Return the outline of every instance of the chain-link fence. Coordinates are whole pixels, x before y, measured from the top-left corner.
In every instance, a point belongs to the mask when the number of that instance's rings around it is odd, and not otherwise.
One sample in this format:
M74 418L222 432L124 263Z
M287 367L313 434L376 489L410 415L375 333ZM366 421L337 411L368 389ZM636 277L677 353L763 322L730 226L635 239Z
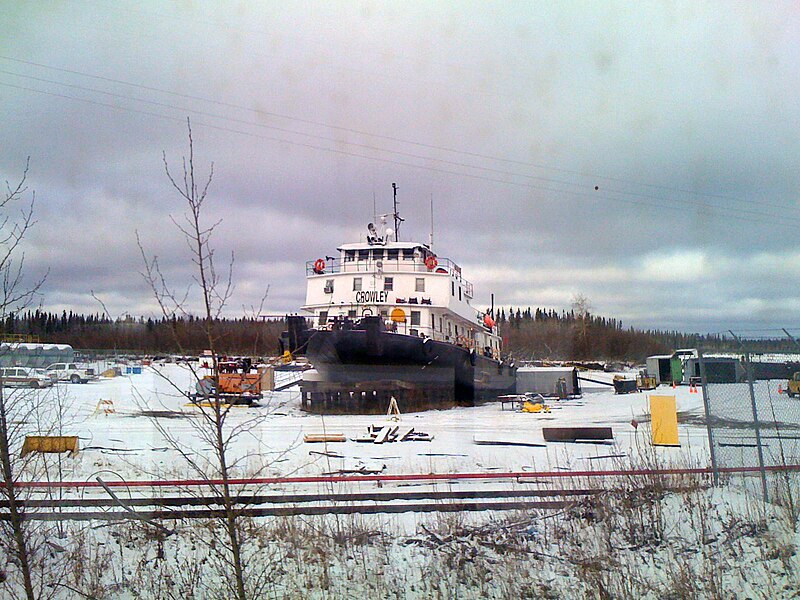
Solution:
M800 398L789 394L796 384L791 383L797 366L790 359L766 361L745 351L741 359L741 376L735 377L735 381L720 382L711 375L714 361L700 354L699 361L712 463L716 478L728 470L753 468L759 477L764 498L779 500L788 494L796 496L800 479L795 469L800 462Z

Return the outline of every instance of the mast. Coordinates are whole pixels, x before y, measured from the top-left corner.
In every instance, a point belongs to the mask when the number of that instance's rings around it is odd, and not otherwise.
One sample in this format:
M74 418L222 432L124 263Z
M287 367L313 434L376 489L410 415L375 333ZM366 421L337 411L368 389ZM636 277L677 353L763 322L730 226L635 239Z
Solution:
M431 224L429 245L432 250L434 238L434 215L433 196L431 192L430 201L430 218Z
M397 183L392 183L393 192L394 196L394 212L393 212L395 228L395 241L398 242L399 240L399 227L400 223L404 221L398 214L397 203Z

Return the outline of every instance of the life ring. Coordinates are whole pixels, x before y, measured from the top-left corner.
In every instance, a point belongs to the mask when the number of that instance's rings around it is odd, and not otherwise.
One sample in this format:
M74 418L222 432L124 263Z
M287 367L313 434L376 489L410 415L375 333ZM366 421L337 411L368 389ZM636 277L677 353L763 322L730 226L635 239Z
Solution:
M436 257L432 255L429 255L425 260L425 264L429 271L430 270L434 270L438 265L438 261Z
M315 261L313 269L315 273L319 274L323 273L326 265L325 261L321 258L319 258Z

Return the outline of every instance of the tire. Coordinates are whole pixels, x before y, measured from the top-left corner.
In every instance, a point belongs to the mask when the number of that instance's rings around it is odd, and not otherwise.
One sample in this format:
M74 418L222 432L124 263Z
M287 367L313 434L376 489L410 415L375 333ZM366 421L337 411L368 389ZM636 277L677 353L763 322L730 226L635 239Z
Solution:
M73 374L70 378L71 383L76 384L76 383L80 383L80 378L77 374Z
M34 389L39 389L40 387L40 386L39 382L35 381L34 380L31 384L31 388Z

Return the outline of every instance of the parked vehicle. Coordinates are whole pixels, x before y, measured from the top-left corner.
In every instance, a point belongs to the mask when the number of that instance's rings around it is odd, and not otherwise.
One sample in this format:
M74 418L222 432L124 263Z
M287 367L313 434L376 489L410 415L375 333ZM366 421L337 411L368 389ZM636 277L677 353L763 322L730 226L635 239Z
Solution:
M787 393L789 397L793 397L800 396L800 372L795 372L792 377L788 382L787 387Z
M53 381L49 376L34 372L35 370L24 367L8 367L0 369L0 375L3 387L22 387L41 388L53 386Z
M83 368L74 363L55 363L50 365L46 369L47 373L57 381L68 381L72 383L86 383L91 380L97 379L93 369Z

